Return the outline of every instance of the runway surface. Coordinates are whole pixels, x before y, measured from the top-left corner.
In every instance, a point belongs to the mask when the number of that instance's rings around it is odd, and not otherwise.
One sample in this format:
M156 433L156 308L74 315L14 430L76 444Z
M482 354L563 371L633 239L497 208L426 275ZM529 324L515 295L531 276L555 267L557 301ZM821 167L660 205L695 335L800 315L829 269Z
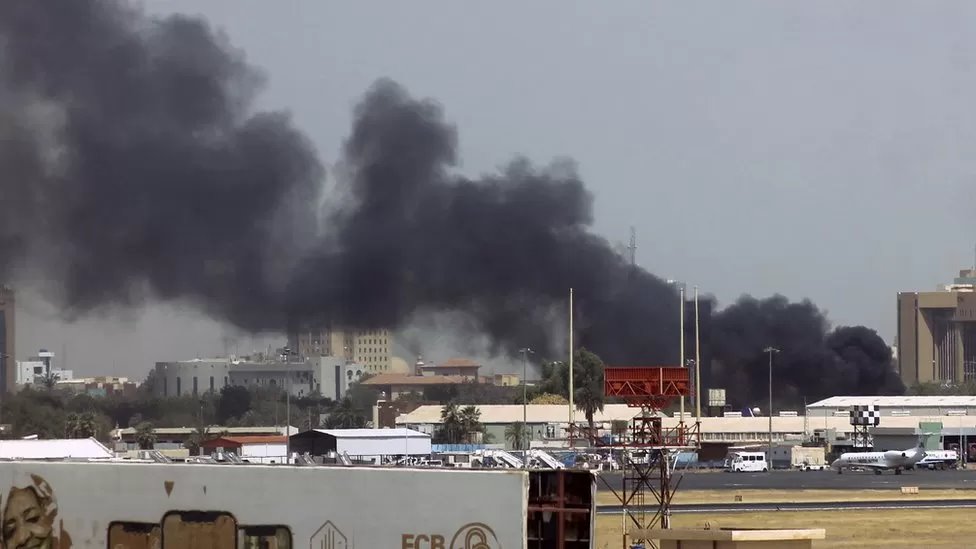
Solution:
M798 489L879 490L911 486L923 488L960 489L976 489L976 470L923 470L905 471L900 476L888 471L879 476L870 471L862 472L846 471L842 474L829 471L776 471L761 473L691 472L683 473L675 472L674 482L681 478L679 489L684 490ZM601 478L607 480L614 489L620 489L622 476L618 473L601 473ZM598 489L607 490L606 484L601 479L598 483Z
M860 502L811 502L789 503L751 503L731 504L727 503L699 504L674 504L671 508L673 513L725 513L736 512L807 511L860 510L911 509L976 508L976 499L970 500L890 501ZM622 513L622 507L618 505L598 506L597 514L618 514Z

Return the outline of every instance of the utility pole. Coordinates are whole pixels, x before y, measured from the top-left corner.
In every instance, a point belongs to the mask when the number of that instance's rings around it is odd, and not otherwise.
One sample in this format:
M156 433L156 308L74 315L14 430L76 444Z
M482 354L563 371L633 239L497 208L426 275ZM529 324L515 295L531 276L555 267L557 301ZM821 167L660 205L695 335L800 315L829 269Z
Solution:
M685 361L684 315L685 305L685 285L681 281L679 288L679 344L680 352L679 363L682 368L688 367ZM685 398L683 394L680 397L679 435L683 440L684 432Z
M523 467L527 468L527 452L529 441L527 430L527 355L534 352L529 348L524 348L519 350L523 358L523 378L522 382L523 386L523 420L521 436L523 440Z
M570 288L569 305L569 376L568 382L569 420L569 428L572 429L574 424L574 351L574 337L573 326L574 310L573 306L574 294L573 288ZM573 433L569 433L571 437Z
M701 406L700 402L702 397L701 391L700 376L701 369L700 366L700 342L699 319L699 302L698 287L694 286L694 293L695 321L695 392L696 414L696 421L700 426L701 412Z
M767 346L763 351L769 355L769 408L768 412L769 416L768 421L769 440L768 442L769 466L772 470L773 440L772 418L773 416L772 391L772 375L773 355L780 352L780 350L771 346Z

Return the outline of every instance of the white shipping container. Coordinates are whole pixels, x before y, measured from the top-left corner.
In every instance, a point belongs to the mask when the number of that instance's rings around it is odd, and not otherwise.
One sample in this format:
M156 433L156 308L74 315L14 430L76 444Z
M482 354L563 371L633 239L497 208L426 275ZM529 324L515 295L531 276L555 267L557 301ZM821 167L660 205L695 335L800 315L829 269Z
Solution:
M14 547L28 540L76 549L113 547L179 549L232 549L258 547L334 549L371 548L434 549L553 547L592 548L595 488L592 478L574 477L576 490L589 484L587 515L564 513L579 543L527 545L528 531L545 531L540 525L529 526L540 512L529 512L529 478L562 472L426 470L348 467L126 463L4 462L0 464L0 481L7 489L1 492L4 518L37 514L36 524L18 523L3 529L3 546Z

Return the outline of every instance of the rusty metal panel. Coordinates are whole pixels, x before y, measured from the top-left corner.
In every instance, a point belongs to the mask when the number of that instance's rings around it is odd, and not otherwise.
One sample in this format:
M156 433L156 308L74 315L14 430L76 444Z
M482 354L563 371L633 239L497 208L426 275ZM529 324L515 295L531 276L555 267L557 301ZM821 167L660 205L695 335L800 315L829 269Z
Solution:
M110 525L108 536L108 548L113 549L159 549L161 545L161 528L159 524L117 522Z
M163 520L162 528L163 534L163 549L236 549L236 541L237 527L235 519L229 513L219 512L201 512L197 511L183 512L169 512Z

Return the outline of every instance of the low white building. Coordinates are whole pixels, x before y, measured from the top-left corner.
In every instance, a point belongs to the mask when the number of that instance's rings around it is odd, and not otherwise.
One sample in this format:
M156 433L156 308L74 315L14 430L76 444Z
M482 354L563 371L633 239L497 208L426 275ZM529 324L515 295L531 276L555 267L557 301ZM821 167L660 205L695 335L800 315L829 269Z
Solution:
M334 453L339 455L346 454L353 458L380 458L388 456L400 456L404 455L429 456L432 450L430 434L410 429L399 428L397 429L316 429L300 433L291 437L291 452L302 454L307 453L314 456L330 455Z
M287 462L287 445L288 437L283 435L277 436L224 436L204 442L201 446L201 454L210 454L221 451L233 452L244 460L253 463L271 464Z
M29 459L109 459L116 457L114 453L108 448L93 438L81 438L79 439L26 439L0 440L0 459L8 460Z

